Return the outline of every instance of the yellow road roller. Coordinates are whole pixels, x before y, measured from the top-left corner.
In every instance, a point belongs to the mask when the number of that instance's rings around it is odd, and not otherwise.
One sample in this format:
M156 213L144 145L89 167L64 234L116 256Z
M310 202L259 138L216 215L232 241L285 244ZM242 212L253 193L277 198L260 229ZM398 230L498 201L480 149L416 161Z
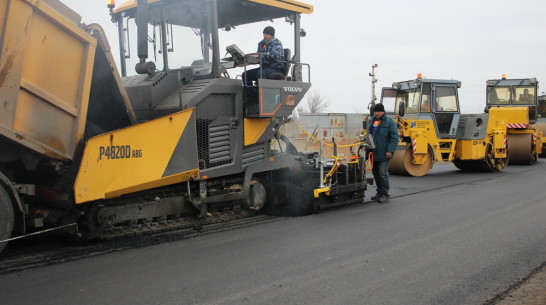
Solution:
M400 136L399 146L389 166L389 171L393 174L420 176L427 174L435 162L453 162L459 169L471 171L502 171L507 164L509 155L506 137L506 122L502 119L503 113L508 109L499 108L491 109L489 113L477 114L461 114L458 99L458 90L461 86L461 82L454 80L424 79L419 75L417 79L394 83L391 88L383 88L381 102L388 108L394 109L399 130Z
M493 79L487 81L487 104L485 110L487 112L495 108L506 108L512 110L502 112L502 119L507 123L507 137L510 144L510 164L532 164L536 162L538 155L542 153L542 137L543 133L540 128L536 126L537 120L537 92L538 82L535 78L519 79L507 79L504 74L501 79Z

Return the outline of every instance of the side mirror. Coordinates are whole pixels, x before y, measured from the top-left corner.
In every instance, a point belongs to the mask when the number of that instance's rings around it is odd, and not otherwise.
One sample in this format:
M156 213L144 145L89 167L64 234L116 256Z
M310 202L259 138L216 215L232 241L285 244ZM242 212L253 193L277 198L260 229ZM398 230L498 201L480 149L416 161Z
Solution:
M401 117L403 117L405 113L405 106L404 102L400 102L399 104L398 111L399 109L398 114Z

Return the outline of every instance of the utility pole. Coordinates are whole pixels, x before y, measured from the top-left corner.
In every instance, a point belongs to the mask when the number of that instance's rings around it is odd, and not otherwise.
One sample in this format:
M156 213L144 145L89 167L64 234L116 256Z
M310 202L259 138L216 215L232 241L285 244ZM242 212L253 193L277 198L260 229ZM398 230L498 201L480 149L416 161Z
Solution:
M375 77L375 68L379 67L377 66L379 65L375 64L373 65L372 66L372 72L368 74L370 75L368 76L372 77L371 85L372 83L372 96L370 106L370 114L373 115L373 107L375 106L375 102L377 99L375 93L375 85L377 81L377 80Z

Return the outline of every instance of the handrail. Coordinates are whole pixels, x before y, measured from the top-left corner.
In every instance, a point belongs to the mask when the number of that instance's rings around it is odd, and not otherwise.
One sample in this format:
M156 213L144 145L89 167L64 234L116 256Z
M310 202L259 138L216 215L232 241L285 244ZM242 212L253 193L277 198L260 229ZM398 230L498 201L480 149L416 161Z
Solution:
M276 62L283 63L289 63L292 65L298 65L307 66L308 81L306 82L310 82L310 64L306 63L302 63L297 61L289 60L278 60L276 59L272 56L268 54L264 53L249 53L244 55L243 61L243 65L245 73L247 71L246 66L250 64L259 64L260 66L260 76L262 73L262 59L261 55L267 56L273 58ZM247 61L247 58L258 58L258 62L256 63ZM290 69L293 69L290 66L286 74L285 81L287 76L290 75ZM259 55L257 56L252 56L254 55Z

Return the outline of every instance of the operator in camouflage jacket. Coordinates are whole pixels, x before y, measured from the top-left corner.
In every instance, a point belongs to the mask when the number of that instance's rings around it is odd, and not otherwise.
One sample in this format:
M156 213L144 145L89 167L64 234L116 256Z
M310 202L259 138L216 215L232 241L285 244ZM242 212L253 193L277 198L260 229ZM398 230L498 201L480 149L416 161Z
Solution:
M251 69L243 73L242 76L245 87L247 98L253 98L253 91L246 88L254 86L253 82L260 78L267 78L268 75L275 72L282 72L283 65L280 61L284 60L284 50L281 41L275 37L275 29L269 25L263 29L263 39L258 44L258 48L257 53L260 53L261 67L261 76L260 73L260 68Z

